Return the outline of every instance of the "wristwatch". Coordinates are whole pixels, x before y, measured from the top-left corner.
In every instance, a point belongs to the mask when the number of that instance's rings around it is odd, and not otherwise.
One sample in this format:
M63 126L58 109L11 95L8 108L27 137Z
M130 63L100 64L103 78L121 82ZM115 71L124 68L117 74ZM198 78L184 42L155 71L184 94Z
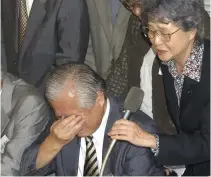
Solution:
M157 156L159 152L159 136L157 134L153 134L156 140L156 147L155 148L151 148L152 153L153 151L154 156Z

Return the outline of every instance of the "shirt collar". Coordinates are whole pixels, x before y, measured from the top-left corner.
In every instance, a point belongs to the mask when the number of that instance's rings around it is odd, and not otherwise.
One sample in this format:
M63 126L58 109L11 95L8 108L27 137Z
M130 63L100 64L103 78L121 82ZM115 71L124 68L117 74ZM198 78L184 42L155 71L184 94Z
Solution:
M201 74L202 62L203 56L204 46L203 42L201 45L198 41L195 41L193 45L193 47L189 55L184 67L182 74L183 75L198 82L200 81ZM167 65L169 69L169 71L175 79L178 75L179 75L177 71L176 72L176 68L175 61L173 60L169 60L171 61L166 61L162 62L162 64Z
M108 118L110 110L110 103L109 99L107 99L107 103L106 110L103 117L100 125L96 131L92 134L94 139L97 140L97 141L102 139L103 136L104 138L104 134L107 123Z

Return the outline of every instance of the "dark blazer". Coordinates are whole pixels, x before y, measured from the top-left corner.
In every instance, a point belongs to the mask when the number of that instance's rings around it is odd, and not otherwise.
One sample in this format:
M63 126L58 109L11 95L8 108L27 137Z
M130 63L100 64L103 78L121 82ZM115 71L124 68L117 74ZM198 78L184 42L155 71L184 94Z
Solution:
M6 71L7 69L6 70L7 66L6 57L5 51L4 38L4 36L2 34L2 28L1 31L1 71Z
M181 98L180 109L178 106L177 99L174 86L174 80L168 70L168 66L162 65L162 70L164 78L164 83L167 102L168 109L170 114L173 121L176 126L179 133L173 136L160 135L160 144L159 153L157 157L157 161L162 164L169 165L186 165L187 168L184 175L188 176L197 175L197 176L206 175L206 176L210 175L210 41L206 40L204 42L204 50L202 68L200 83L185 76L182 94Z
M138 18L131 14L129 21L125 39L120 56L114 64L112 69L106 81L107 85L107 89L108 93L112 96L121 97L123 100L132 86L140 87L140 71L143 63L144 57L147 53L151 47L149 41L145 38L141 32L141 24ZM164 92L163 79L162 75L159 75L160 62L156 57L153 64L152 73L152 107L153 117L157 125L158 131L164 133L171 134L175 134L176 130L169 116L166 104L165 96Z
M18 55L18 22L19 0L1 0L1 8L2 26L4 38L7 62L7 71L19 76L29 83L39 88L43 91L43 87L49 73L55 66L65 63L72 62L78 62L82 63L84 62L89 40L89 20L87 6L85 0L34 0L29 17L22 47L20 52Z
M138 147L131 144L127 142L120 141L116 143L116 144L111 154L105 169L104 175L112 175L119 176L126 175L124 176L136 175L140 176L141 175L163 175L163 168L155 166L154 157L150 149ZM43 176L55 172L59 176L77 176L79 155L80 145L80 139L78 138L73 139L69 144L65 145L50 164L39 170L35 171L35 163L37 154L39 150L39 143L41 143L46 135L41 135L35 143L25 151L23 157L22 156L21 173L23 175L39 175ZM106 135L111 128L114 122L122 117L122 110L120 105L116 103L117 102L110 98L110 111L108 120L105 132L103 150L103 157L104 157L109 145L111 139ZM155 132L155 125L153 121L147 115L140 111L139 111L132 116L132 120L136 122L146 130L150 132Z

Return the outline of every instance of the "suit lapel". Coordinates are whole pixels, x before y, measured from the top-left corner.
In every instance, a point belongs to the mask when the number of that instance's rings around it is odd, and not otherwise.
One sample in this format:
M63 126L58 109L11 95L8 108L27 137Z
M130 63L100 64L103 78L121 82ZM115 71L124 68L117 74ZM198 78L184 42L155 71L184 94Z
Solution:
M78 170L79 155L80 149L80 138L74 138L70 143L64 146L61 152L61 156L62 166L61 168L65 171L63 171L64 176L77 176Z
M10 77L6 75L4 76L3 85L1 98L1 102L3 109L4 107L5 112L7 113L11 110L12 106L12 95L15 85L14 85L12 80L9 78Z
M103 161L107 152L108 148L110 144L111 140L108 136L107 134L112 127L112 126L116 120L120 119L122 116L120 112L120 108L119 107L115 102L113 99L109 99L110 103L110 110L108 119L106 127L104 136L103 151L102 156L103 154L102 161L103 164ZM103 175L105 176L110 175L111 175L111 170L112 168L111 163L112 165L111 160L112 162L111 157L111 155L108 159L108 160L105 167Z
M193 96L192 96L194 93L194 91L196 87L198 82L187 77L185 77L184 80L182 92L180 103L180 110L181 110L180 114L184 113L183 112L183 110L185 110L187 106L189 106L191 105L187 103L193 102L189 100L193 98L193 97L196 98ZM179 117L183 117L182 115Z
M210 77L206 80L208 81L204 81L204 76L210 76L210 53L206 52L207 50L208 52L207 46L211 47L209 46L211 45L206 45L207 41L206 39L204 42L205 45L203 46L205 47L204 50L202 62L201 75L200 82L198 82L194 80L187 77L184 78L183 88L182 92L180 105L181 111L182 114L186 109L189 104L188 103L195 102L190 99L196 98L198 94L197 95L196 91L198 87L197 86L202 83L205 83L209 85ZM201 94L201 97L199 97L203 99ZM182 118L182 115L181 116Z
M167 103L168 107L170 110L171 116L174 123L178 130L179 132L180 128L180 124L179 119L180 110L178 104L178 102L174 85L174 80L170 73L169 74L168 67L162 64L161 65L163 74L165 71L165 74L163 75L165 91L166 95Z
M5 112L3 107L1 107L1 138L4 134L4 131L10 121L10 120L8 116Z
M21 49L20 58L20 60L23 56L27 48L30 44L37 30L40 26L45 16L46 12L45 8L45 4L47 0L34 0L31 10L28 20L25 34L23 44Z
M123 5L120 5L120 8L118 13L117 16L116 22L113 28L112 35L112 41L111 46L112 44L112 50L115 46L115 44L118 44L120 40L121 41L123 42L125 36L123 35L126 33L128 21L130 16L130 12L127 11ZM113 55L113 56L118 57L118 56Z
M96 7L97 14L98 16L104 31L109 42L111 45L112 37L112 29L111 16L109 14L110 9L109 8L108 4L106 0L94 0L94 3Z
M152 68L152 109L153 117L156 117L157 118L156 113L157 112L156 109L157 103L155 103L156 99L155 99L158 94L159 94L161 93L157 92L159 88L160 87L155 87L159 84L160 80L161 79L158 79L159 66L159 62L157 57L155 57ZM154 119L156 123L157 124L158 124L157 121L157 119L155 119ZM161 75L160 77L162 77Z
M1 11L2 17L2 26L4 33L4 38L6 45L7 45L6 39L7 40L12 42L8 44L11 51L11 46L9 45L13 45L17 53L17 35L18 29L17 31L18 17L18 8L19 0L2 0L1 2L2 8L1 6L2 13ZM7 35L8 34L10 35Z
M4 76L3 85L1 97L1 106L2 110L1 115L2 116L1 119L1 135L3 132L10 120L8 116L8 113L11 111L12 107L12 96L15 85L13 84L11 78L10 80L9 76L6 75Z
M166 107L166 100L164 88L163 83L163 75L161 75L159 74L160 62L158 58L156 57L153 64L152 69L152 110L153 116L157 126L158 130L160 133L175 134L176 132L176 130L174 126L173 125L172 120L171 120Z

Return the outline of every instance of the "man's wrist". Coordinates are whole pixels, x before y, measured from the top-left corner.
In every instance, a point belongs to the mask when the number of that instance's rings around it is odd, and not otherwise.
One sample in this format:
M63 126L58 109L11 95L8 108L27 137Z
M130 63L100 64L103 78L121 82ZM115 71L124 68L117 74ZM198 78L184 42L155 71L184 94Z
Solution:
M149 141L148 146L150 148L151 148L155 149L156 147L156 138L154 134L149 134L148 143Z
M52 161L52 160L58 153L62 148L63 146L56 142L52 136L50 135L48 136L47 136L45 140L41 143L38 154L37 153L36 165L36 169L39 169L43 167Z
M45 144L50 145L47 147L54 151L58 151L58 152L62 149L64 145L58 142L50 135L48 136L47 136L45 140L44 139Z

